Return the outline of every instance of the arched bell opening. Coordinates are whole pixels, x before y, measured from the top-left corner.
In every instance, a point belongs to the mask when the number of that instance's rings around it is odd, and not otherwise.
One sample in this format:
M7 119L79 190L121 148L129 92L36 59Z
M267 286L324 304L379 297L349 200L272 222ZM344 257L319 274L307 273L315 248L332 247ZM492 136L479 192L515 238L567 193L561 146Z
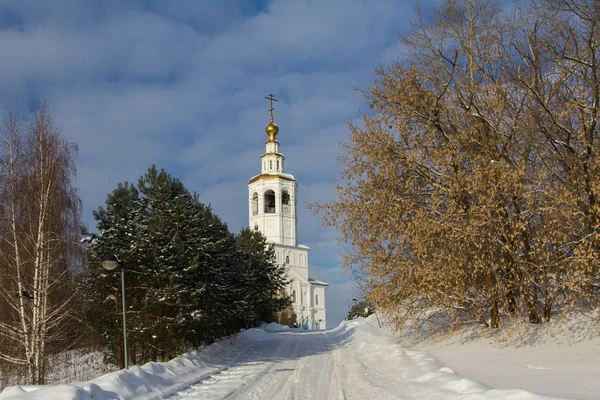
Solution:
M267 190L264 194L264 212L267 213L275 213L275 194L273 190Z

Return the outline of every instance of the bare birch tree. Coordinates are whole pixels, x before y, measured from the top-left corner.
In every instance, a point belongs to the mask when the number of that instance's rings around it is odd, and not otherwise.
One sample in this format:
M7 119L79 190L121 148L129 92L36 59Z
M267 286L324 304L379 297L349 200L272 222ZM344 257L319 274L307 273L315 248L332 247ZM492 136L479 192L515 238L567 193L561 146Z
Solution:
M0 214L0 273L2 277L0 285L0 307L3 311L0 321L0 360L18 366L26 367L27 383L43 383L48 346L69 337L69 323L73 323L73 300L76 295L72 272L74 266L80 265L77 237L80 229L80 201L71 183L75 173L73 158L77 147L63 138L47 107L44 102L26 128L22 129L20 122L14 114L8 114L1 129L2 140L0 181L2 186Z

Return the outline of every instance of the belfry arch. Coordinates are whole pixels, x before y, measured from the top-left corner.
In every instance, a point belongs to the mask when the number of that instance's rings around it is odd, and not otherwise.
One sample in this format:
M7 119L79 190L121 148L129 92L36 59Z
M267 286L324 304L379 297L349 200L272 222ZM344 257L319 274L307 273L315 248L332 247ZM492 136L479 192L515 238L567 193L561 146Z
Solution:
M276 213L275 193L273 190L269 189L264 192L264 212L267 213Z

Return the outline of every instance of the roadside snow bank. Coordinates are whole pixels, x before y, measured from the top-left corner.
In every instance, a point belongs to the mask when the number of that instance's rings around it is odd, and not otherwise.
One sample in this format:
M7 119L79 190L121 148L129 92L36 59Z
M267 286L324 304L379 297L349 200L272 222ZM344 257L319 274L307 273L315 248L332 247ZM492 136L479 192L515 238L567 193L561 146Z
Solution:
M273 323L266 324L263 328L265 331L270 332L279 332L288 331L291 329L287 326L281 325L277 323L271 322Z
M14 400L18 399L37 400L82 400L86 399L103 400L126 399L159 399L172 394L218 371L229 363L233 362L238 355L255 342L262 340L267 333L258 329L250 329L241 333L236 337L231 337L212 344L201 350L189 352L166 363L151 362L140 366L133 366L128 369L112 372L87 382L76 382L68 384L39 386L10 386L0 393L0 400Z
M493 385L487 386L472 379L470 374L461 375L452 368L443 365L427 351L409 349L397 344L397 339L389 328L383 326L376 315L344 322L327 333L347 338L341 351L350 353L341 357L347 370L344 374L359 382L357 391L364 386L368 386L368 382L360 382L364 377L372 375L372 371L377 371L376 382L387 388L387 392L393 395L389 398L428 400L454 399L469 400L541 400L558 399L554 393L542 395L526 389L523 380L515 380L505 389L499 389ZM452 364L461 364L461 352L456 353ZM551 391L553 382L546 382ZM486 364L485 368L494 368ZM354 364L348 361L354 359Z
M479 326L467 327L451 336L442 337L438 336L434 342L422 342L410 348L429 353L443 364L451 368L459 374L498 389L521 388L544 395L575 398L582 400L595 400L600 398L600 309L588 311L571 311L562 316L557 316L549 323L538 325L525 323L520 320L504 321L504 328L492 330Z

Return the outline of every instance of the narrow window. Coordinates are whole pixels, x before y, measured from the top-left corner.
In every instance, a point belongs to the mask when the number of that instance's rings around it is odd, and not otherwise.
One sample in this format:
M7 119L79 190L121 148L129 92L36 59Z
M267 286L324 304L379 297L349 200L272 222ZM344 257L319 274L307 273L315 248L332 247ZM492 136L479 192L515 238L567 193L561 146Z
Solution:
M269 160L269 169L272 170L273 168L272 164L272 160Z
M315 295L315 305L319 305L319 299L318 295Z
M279 171L279 160L277 160L277 171Z
M253 193L251 202L252 208L252 215L257 215L258 213L258 193L254 192L256 193Z
M295 303L296 301L296 292L297 291L293 290L292 291L291 299L292 303Z
M290 261L289 256L286 256L285 260L285 264L289 265L290 263Z

